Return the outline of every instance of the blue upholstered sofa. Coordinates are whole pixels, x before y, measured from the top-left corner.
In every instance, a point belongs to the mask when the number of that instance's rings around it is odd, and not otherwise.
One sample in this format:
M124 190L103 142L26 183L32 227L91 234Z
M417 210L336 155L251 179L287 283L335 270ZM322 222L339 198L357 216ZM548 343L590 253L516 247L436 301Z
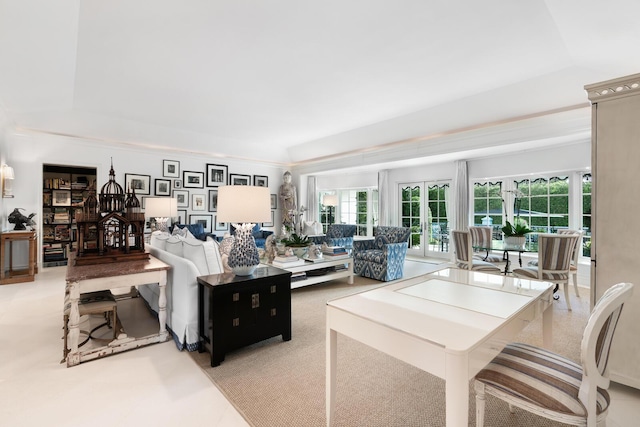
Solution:
M256 224L252 230L252 235L258 248L264 248L267 237L273 234L275 232L268 230L261 230L260 224ZM235 236L235 227L230 223L230 234Z
M364 240L354 240L353 245L354 273L362 276L384 281L389 281L402 278L404 263L408 247L408 241L410 234L410 229L405 227L396 227L378 226L374 231L374 239Z
M177 227L181 229L186 227L193 236L198 239L202 241L206 241L208 237L212 237L215 241L216 235L212 233L205 232L203 225L198 223L199 224L175 224L170 227L169 230L170 233L174 233L173 232L174 227Z

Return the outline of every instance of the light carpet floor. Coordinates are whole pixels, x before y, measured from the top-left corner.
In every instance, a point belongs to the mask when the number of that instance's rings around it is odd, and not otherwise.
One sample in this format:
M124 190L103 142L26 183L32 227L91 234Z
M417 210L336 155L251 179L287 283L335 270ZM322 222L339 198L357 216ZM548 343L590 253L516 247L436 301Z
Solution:
M292 290L292 340L284 343L279 336L230 353L219 367L212 368L209 364L209 354L193 352L192 356L203 370L250 424L257 427L292 426L325 426L325 301L386 284L363 278L356 278L354 285L347 285L346 280ZM445 426L445 397L443 380L349 338L338 335L338 354L336 420L336 426ZM579 299L572 295L572 312L568 311L562 299L554 303L554 350L579 362L581 333L586 323L589 310L588 297ZM518 410L513 414L509 413L507 405L488 395L487 400L486 426L505 427L532 425L541 426L564 426ZM518 340L541 346L541 320L537 319L520 333ZM471 386L469 415L470 425L475 425L475 397Z

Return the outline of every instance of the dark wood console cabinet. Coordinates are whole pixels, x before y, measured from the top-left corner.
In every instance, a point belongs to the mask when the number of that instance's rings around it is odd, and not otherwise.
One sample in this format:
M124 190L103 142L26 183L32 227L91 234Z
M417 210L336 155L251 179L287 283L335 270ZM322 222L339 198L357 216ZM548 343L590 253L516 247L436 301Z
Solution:
M198 309L200 344L200 352L207 350L211 353L211 366L218 366L224 359L227 352L279 335L286 341L291 340L291 273L271 266L259 266L251 276L238 276L230 273L202 276L198 278Z

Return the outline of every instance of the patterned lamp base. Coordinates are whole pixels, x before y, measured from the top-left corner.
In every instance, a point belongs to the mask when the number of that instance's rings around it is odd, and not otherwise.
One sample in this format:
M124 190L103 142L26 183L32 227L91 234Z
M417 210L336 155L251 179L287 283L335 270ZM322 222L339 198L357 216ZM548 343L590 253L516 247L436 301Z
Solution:
M241 276L247 276L253 274L260 261L259 256L254 237L252 236L251 232L255 224L247 223L243 224L233 224L235 228L235 238L229 256L228 263L234 274Z

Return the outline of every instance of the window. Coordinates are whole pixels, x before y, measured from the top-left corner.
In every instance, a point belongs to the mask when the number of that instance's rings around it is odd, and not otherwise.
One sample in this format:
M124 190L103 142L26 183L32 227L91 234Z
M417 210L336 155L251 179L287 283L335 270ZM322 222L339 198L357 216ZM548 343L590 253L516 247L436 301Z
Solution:
M325 233L328 225L333 223L356 224L356 235L361 236L372 235L372 227L377 225L379 216L378 213L378 189L357 189L355 190L340 190L322 191L318 193L319 201L318 205L320 210L319 217ZM338 206L334 207L324 206L322 202L324 194L336 194L338 198Z
M474 183L474 196L473 201L474 205L473 220L473 225L490 225L500 227L504 223L503 218L502 183L502 180L495 182L478 182Z
M516 188L522 195L514 207L514 215L524 219L533 231L539 233L554 233L560 228L569 228L569 176L560 176L560 177L529 179L514 182Z

